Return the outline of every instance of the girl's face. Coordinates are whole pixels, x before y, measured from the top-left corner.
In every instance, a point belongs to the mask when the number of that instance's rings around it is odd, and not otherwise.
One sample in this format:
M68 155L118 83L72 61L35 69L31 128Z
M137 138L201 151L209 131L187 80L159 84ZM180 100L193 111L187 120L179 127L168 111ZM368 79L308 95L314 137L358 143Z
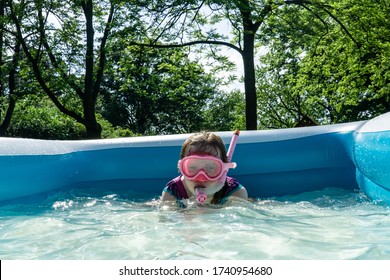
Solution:
M222 176L221 180L215 181L201 181L191 180L187 178L183 174L182 179L182 180L188 191L195 195L195 188L197 187L201 187L204 193L210 198L224 186L226 176ZM199 154L200 155L204 155L206 154L221 159L221 153L218 149L214 148L208 149L207 153L203 150L198 149L197 147L192 145L189 148L188 154L186 156Z

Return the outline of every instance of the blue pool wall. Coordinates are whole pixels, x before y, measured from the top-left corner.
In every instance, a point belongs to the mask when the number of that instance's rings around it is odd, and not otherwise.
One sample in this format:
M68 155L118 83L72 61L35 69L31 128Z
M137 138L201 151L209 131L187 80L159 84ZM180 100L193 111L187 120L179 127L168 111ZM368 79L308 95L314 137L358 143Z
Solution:
M238 179L247 189L250 196L254 198L264 198L296 194L328 188L342 188L352 190L362 190L373 199L390 202L389 188L390 184L390 128L386 128L390 120L390 113L379 117L380 122L375 120L336 125L301 128L260 131L242 131L237 144L233 159L238 164L236 169L229 171L229 175ZM163 188L170 179L179 175L177 168L181 145L189 135L177 135L124 138L120 139L73 141L59 141L0 138L0 201L35 195L72 187L90 187L111 189L118 188L126 188L145 194L145 197L156 197L160 195ZM233 132L218 132L228 147Z

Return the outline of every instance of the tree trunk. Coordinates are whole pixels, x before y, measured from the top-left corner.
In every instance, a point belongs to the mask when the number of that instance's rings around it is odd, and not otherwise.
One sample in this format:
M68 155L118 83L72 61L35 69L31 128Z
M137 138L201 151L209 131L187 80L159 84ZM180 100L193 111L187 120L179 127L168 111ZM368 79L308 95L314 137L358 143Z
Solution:
M17 73L17 66L18 66L21 49L21 45L20 42L16 42L15 49L11 66L9 73L8 79L9 99L8 107L4 118L3 121L0 126L0 136L5 136L5 134L11 122L12 117L15 107L16 103L15 94L16 85L15 81L15 77ZM3 88L0 90L2 90L1 94L3 94ZM1 47L3 44L2 43L1 41Z
M271 3L266 2L266 4L257 19L253 22L252 8L248 0L240 0L238 6L241 14L243 27L243 50L242 52L244 68L244 81L245 85L246 107L246 130L257 130L257 101L256 84L254 55L255 41L255 35L267 15L271 12L272 8Z
M16 101L13 96L10 96L8 106L6 113L6 114L2 123L0 126L0 136L5 136L6 132L7 131L10 124L13 113L15 108L16 102Z
M84 125L86 129L86 138L91 139L100 139L101 137L102 128L100 124L97 121L95 111L95 106L96 102L93 100L89 99L87 100L83 100Z
M93 16L93 5L92 0L87 0L82 4L86 21L86 29L87 39L86 46L85 69L84 92L83 99L84 115L86 131L86 137L90 139L101 138L101 127L98 123L96 119L95 111L96 99L94 89L94 39Z
M257 106L256 83L255 75L254 52L254 33L250 32L250 33L245 32L244 37L244 49L242 53L243 58L244 70L244 76L246 107L246 130L257 130Z
M17 73L17 67L19 60L20 53L21 49L20 42L16 42L15 51L14 55L13 56L12 65L10 70L8 79L9 95L9 101L7 110L3 121L0 127L0 136L4 136L11 122L12 116L15 108L16 102L16 100L14 96L15 94L16 85L15 81L15 77Z

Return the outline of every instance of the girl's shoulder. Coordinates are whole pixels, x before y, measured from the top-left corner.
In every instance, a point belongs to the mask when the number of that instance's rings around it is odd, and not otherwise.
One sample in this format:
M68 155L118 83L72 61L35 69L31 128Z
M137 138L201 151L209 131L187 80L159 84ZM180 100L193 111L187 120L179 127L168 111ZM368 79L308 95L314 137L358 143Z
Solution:
M248 195L246 190L244 186L239 183L239 181L234 178L230 177L227 177L227 187L228 185L225 195L224 202L226 202L231 196L238 197L242 198L247 199Z
M230 189L240 188L243 187L239 182L238 180L232 177L227 176L226 179L227 185L229 186L229 190Z
M183 199L188 199L188 196L183 183L180 176L177 177L168 182L164 189L164 192L168 192L169 193L173 196L180 200Z

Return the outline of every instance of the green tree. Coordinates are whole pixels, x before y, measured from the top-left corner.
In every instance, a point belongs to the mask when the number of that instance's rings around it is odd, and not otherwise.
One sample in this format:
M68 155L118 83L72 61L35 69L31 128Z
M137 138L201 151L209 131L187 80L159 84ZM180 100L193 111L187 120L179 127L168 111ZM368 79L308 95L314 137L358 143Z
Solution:
M20 43L14 40L12 36L4 30L11 27L9 27L8 14L6 13L5 0L1 0L0 3L0 118L1 122L0 127L0 136L4 136L9 126L14 110L16 102L16 92L17 88L16 84L17 74L17 68L19 64L20 56Z
M81 139L85 137L85 131L82 125L78 123L73 119L63 114L55 107L47 96L43 94L29 94L19 98L10 127L7 132L7 136L27 138L46 139L61 139L66 140Z
M110 79L104 82L103 116L116 126L125 127L138 134L162 134L191 132L206 129L209 124L205 122L204 112L212 96L216 95L217 84L218 80L211 75L206 73L202 66L198 63L190 60L187 53L182 50L162 50L131 46L120 52L121 54L114 63L117 67L110 67L113 71L112 75L107 75Z
M245 97L243 93L238 90L234 90L229 93L219 92L213 97L211 99L205 111L205 121L208 125L207 129L211 131L228 131L237 129L242 130L246 129L245 116Z
M263 57L257 80L263 94L260 104L262 108L262 118L264 127L291 127L304 116L310 116L322 124L352 121L370 118L390 110L389 83L389 22L388 18L389 8L383 1L365 1L343 0L329 2L331 14L323 10L310 10L302 8L286 7L280 11L279 17L270 18L267 35L264 39L269 49L269 53Z
M95 1L91 0L79 1L45 1L41 0L23 1L6 1L16 31L14 35L20 43L38 82L43 91L61 112L69 116L84 126L87 138L101 138L101 125L97 122L96 111L96 105L100 92L100 88L106 66L106 45L112 32L118 32L119 28L127 28L138 18L126 7L126 14L123 10L128 1Z
M301 75L304 79L307 74L312 75L310 69L324 69L314 74L314 79L322 78L327 80L333 87L326 87L322 84L322 94L328 98L331 109L330 122L341 122L358 120L370 118L390 110L390 66L389 61L390 42L389 38L390 32L390 21L388 15L390 11L389 5L382 1L366 1L344 0L335 2L338 18L344 22L355 39L353 42L344 36L336 36L340 31L337 25L333 26L333 31L321 44L316 51L310 52L313 59L311 63L305 62L302 68Z
M226 46L240 53L243 59L244 69L245 98L246 102L245 112L246 118L246 128L250 130L257 129L258 125L256 80L255 75L255 50L258 44L262 42L269 25L268 19L278 17L287 7L299 7L308 11L312 20L317 19L317 13L325 13L334 19L344 29L343 23L333 15L330 4L317 0L298 0L282 1L260 0L211 0L203 1L185 0L181 1L174 0L165 2L143 1L138 1L145 6L147 16L153 18L150 25L148 42L137 45L152 46L161 48L200 45ZM232 28L232 37L217 31L217 26L227 22Z

